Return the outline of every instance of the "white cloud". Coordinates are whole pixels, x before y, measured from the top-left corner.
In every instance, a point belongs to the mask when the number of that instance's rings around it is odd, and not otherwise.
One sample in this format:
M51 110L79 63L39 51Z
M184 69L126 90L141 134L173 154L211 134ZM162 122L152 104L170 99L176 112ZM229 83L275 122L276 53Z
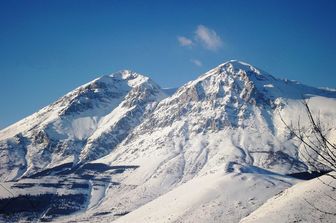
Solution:
M200 67L204 64L199 60L195 59L191 59L191 62L197 66Z
M212 50L215 51L219 49L223 44L221 39L219 35L213 30L203 25L199 25L196 30L195 32L196 36L196 40L200 41L206 49Z
M190 39L186 37L182 36L178 36L177 38L179 43L180 43L181 46L189 46L193 45L193 41Z

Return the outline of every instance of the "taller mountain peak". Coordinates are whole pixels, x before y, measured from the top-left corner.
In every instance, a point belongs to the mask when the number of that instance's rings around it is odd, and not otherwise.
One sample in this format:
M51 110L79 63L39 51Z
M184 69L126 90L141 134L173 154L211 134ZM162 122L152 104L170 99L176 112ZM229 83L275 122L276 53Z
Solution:
M235 77L242 77L246 76L253 79L253 78L262 79L260 80L268 79L272 80L275 79L275 78L266 72L248 63L236 60L230 60L226 62L225 62L210 70L204 74L199 77L196 81L206 79L214 75L218 77L218 75L223 77L227 74L228 76Z
M219 67L223 70L229 70L233 71L233 70L237 71L241 70L246 71L251 71L256 73L257 74L261 74L261 70L248 63L242 61L236 60L230 60L224 63L219 65L218 67Z
M199 101L218 100L231 98L234 101L241 99L246 102L253 98L253 101L259 101L260 98L269 98L261 96L265 90L265 86L273 86L276 79L267 73L247 63L236 60L231 60L221 64L205 73L193 81L189 82L178 90L176 96L182 96L183 100Z

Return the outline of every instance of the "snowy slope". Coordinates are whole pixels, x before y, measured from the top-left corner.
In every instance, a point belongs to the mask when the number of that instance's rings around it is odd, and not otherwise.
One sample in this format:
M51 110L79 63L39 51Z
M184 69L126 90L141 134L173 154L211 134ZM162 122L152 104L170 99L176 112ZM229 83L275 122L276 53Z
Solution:
M295 180L288 177L277 176L271 173L267 174L249 173L229 173L219 172L217 173L195 178L150 202L129 214L114 221L116 223L139 222L145 223L176 222L200 222L223 222L224 218L226 222L237 222L242 218L250 213L259 206L265 202L265 200L293 184Z
M241 223L265 223L272 222L276 223L293 222L327 222L331 223L336 222L336 218L335 191L336 181L332 178L328 176L323 176L321 178L299 183L270 199L258 209L250 214L249 216L241 220ZM334 172L332 176L336 176Z

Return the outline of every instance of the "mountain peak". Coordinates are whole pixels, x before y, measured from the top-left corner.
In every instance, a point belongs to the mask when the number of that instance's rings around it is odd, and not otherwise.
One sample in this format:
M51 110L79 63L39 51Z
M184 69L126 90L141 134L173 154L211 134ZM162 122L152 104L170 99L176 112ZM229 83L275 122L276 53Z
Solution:
M242 70L246 72L251 71L254 73L259 75L264 72L248 63L242 61L236 60L230 60L218 66L222 71L224 70L234 72L238 72L236 71Z
M193 82L203 81L203 80L216 76L220 76L225 79L229 77L232 78L242 78L246 77L251 80L274 80L275 78L266 72L248 63L242 61L236 60L230 60L228 61L223 63L205 73Z

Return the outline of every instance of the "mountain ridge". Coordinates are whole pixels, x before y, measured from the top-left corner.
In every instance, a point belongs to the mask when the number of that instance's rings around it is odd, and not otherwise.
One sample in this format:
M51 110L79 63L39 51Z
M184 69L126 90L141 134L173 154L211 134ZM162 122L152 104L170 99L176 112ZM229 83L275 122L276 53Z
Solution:
M0 140L13 137L21 132L27 135L26 139L18 137L18 140L28 141L37 141L37 146L53 139L57 142L47 143L46 151L52 147L59 147L60 143L72 148L77 154L73 164L99 158L106 155L124 139L128 139L133 136L131 129L141 126L143 134L154 126L161 127L180 119L191 112L195 117L201 111L206 119L199 118L188 120L189 125L194 125L194 131L203 132L210 128L218 131L227 127L244 127L247 119L257 109L273 134L275 128L272 123L272 116L269 111L280 109L285 100L292 99L298 100L311 95L336 97L336 92L306 86L296 82L278 79L267 73L247 63L236 60L231 60L217 66L194 80L187 83L178 89L169 97L160 87L149 78L129 70L123 70L109 75L105 75L79 87L62 97L50 105L43 108L38 112L0 131ZM110 131L116 120L120 120L119 124L124 126L115 129L125 128L125 123L129 118L127 132L120 138L115 138L115 132L103 133ZM151 113L151 119L144 119L144 123L136 118L141 116ZM75 144L64 141L64 137L79 141ZM131 120L127 114L134 113L138 112ZM28 140L33 134L34 140ZM152 108L146 107L152 103ZM135 111L133 106L139 106ZM147 108L151 111L145 112ZM68 136L64 136L65 131Z

